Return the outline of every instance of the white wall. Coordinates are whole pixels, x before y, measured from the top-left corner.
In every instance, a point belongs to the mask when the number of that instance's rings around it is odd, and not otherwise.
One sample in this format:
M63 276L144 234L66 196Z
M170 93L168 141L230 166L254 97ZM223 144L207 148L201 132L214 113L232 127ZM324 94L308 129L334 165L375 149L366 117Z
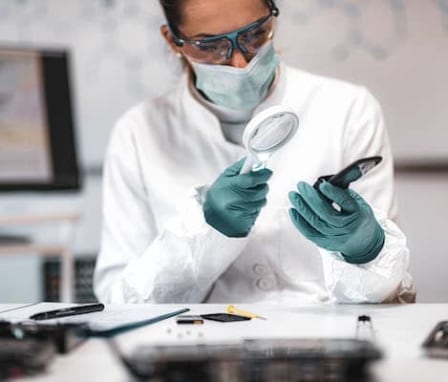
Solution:
M448 116L447 99L448 77L448 0L423 0L303 1L285 0L282 16L288 18L286 23L282 18L278 36L281 48L287 61L311 71L353 81L367 86L380 101L384 110L390 133L395 156L400 159L429 158L448 158Z
M383 105L395 156L401 160L430 158L448 161L448 110L446 99L448 80L448 0L300 0L281 0L277 47L287 62L314 72L360 83L369 87ZM82 167L100 167L110 130L116 120L127 108L145 98L160 94L174 83L179 72L177 60L169 54L159 35L162 18L156 1L140 0L62 0L0 1L0 42L41 46L63 45L72 50L79 145ZM398 176L397 183L402 225L409 238L412 255L411 269L417 281L420 301L447 301L448 281L445 270L448 266L447 252L443 238L444 218L448 216L447 177ZM98 249L100 226L101 178L88 175L81 194L28 194L0 195L0 212L4 214L68 210L81 211L82 219L75 241L75 253L95 253ZM0 286L0 302L7 296L21 301L26 285L17 281L17 287L10 288L7 294ZM20 271L38 280L35 260L21 259ZM16 266L9 261L0 263L2 270ZM27 299L39 298L30 294Z
M448 248L447 244L448 232L447 226L448 214L448 176L436 176L432 175L418 176L408 174L397 176L396 188L399 201L400 225L407 235L408 243L411 253L411 272L415 280L418 291L417 300L427 302L448 302Z

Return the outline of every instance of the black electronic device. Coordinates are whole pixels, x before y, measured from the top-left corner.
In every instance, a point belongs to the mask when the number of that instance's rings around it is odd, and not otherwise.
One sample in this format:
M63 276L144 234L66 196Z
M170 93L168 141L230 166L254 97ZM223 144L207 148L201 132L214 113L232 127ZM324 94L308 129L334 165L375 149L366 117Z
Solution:
M81 184L76 152L71 77L70 57L68 50L61 48L50 49L28 48L17 46L0 46L0 191L31 191L78 190Z
M342 188L348 188L349 184L357 180L368 172L372 169L382 161L382 156L374 156L360 159L355 161L337 173L333 175L320 176L314 184L314 188L318 190L320 185L323 181L327 181L336 186Z
M435 326L427 337L422 345L427 355L431 357L442 358L448 358L448 321L439 321Z
M48 365L53 358L55 353L55 347L53 342L50 338L44 337L37 337L30 335L22 328L20 324L13 324L7 321L0 321L0 380L8 380L11 378L37 374L45 370Z
M38 323L31 321L25 321L17 323L13 323L8 321L0 321L0 340L16 340L20 341L27 340L46 342L50 342L54 348L58 353L65 354L85 341L88 328L87 324L79 323L66 323L46 324Z
M112 349L133 376L140 380L187 381L258 382L273 381L280 382L293 381L297 382L306 381L363 381L368 379L368 364L383 357L381 351L370 341L354 339L302 338L300 339L247 339L235 344L227 344L169 345L161 346L145 345L137 347L130 356L124 356L115 342L109 342Z
M8 380L10 378L36 374L44 371L54 356L54 348L50 341L41 341L33 339L15 340L17 339L0 339L0 380Z

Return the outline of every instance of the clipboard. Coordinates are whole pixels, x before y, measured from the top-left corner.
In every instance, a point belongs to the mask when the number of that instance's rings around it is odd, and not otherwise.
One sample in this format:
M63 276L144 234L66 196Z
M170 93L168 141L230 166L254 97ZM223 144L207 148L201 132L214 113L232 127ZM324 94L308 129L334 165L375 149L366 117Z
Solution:
M184 308L175 311L153 317L144 320L131 322L119 325L115 327L110 328L102 330L103 329L95 329L88 326L84 329L83 336L91 338L110 338L123 333L145 326L159 322L164 320L184 313L191 310L188 308Z

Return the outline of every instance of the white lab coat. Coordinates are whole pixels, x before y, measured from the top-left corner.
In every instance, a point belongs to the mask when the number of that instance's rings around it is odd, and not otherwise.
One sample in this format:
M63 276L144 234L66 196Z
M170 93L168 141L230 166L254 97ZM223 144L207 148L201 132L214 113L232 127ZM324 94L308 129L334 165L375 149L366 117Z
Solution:
M97 262L94 281L96 294L100 300L108 303L253 302L376 302L405 299L414 290L408 271L409 255L405 237L392 220L396 218L396 206L394 197L392 158L380 108L365 88L313 75L282 65L277 85L256 112L274 104L283 104L295 109L300 119L299 131L292 141L270 159L269 166L273 171L267 205L261 212L248 238L227 238L205 222L196 189L213 183L224 169L245 155L245 149L225 140L217 118L194 98L188 88L188 78L185 74L176 88L166 95L141 104L127 112L118 122L112 134L105 162L102 246ZM323 250L306 240L293 225L288 215L288 192L295 189L298 181L314 182L318 176L332 174L358 158L382 154L384 160L376 169L352 185L370 204L386 234L385 245L378 257L370 263L359 265L347 264L339 254Z

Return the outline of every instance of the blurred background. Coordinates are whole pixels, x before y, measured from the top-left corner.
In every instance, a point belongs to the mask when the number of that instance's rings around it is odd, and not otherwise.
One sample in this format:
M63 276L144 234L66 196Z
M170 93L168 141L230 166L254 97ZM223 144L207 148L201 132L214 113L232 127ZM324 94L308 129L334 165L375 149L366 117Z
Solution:
M159 30L163 21L157 0L0 0L0 302L31 302L39 300L53 301L72 298L80 303L93 300L91 280L95 258L100 244L102 162L110 131L121 114L135 103L162 93L175 84L181 70L178 61L163 43ZM448 302L448 250L446 245L448 208L448 0L279 0L280 14L275 46L287 63L315 73L343 79L367 86L383 106L396 163L396 187L400 210L400 225L407 235L411 254L411 271L416 282L418 302ZM75 257L74 268L70 267L70 256ZM46 116L39 111L46 108Z

